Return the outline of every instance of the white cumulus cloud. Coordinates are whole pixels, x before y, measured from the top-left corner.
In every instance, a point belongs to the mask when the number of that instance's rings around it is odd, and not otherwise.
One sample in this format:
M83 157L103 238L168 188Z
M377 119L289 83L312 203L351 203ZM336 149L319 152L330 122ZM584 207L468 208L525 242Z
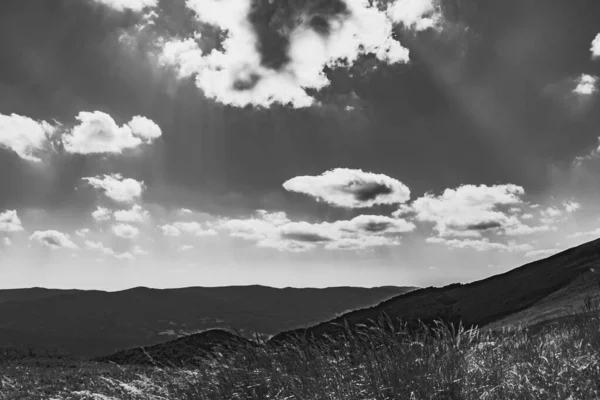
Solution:
M512 228L514 234L522 224L517 216L505 212L498 207L503 206L511 207L523 203L521 197L524 193L524 189L516 185L509 184L492 186L482 185L463 185L455 189L447 189L440 195L427 194L415 200L410 207L417 220L430 222L434 223L434 228L440 236L462 236L479 237L484 231Z
M127 210L123 210L115 211L113 215L115 220L119 222L136 223L142 222L148 219L150 215L148 211L143 209L141 206L136 204L131 209Z
M233 219L221 221L220 227L228 231L230 236L255 241L258 247L273 248L282 251L290 251L297 252L310 250L319 247L328 250L358 250L381 246L388 246L400 244L399 234L412 231L415 227L411 222L378 215L360 215L350 220L341 220L333 222L312 223L304 221L290 221L284 212L270 213L260 209L254 216L244 219Z
M102 176L81 178L87 182L94 188L102 190L106 196L117 202L127 203L131 203L140 198L144 189L144 182L129 178L123 178L123 176L119 174L111 174Z
M175 237L180 236L184 233L191 234L197 236L212 236L218 234L215 230L205 227L201 224L197 222L176 222L171 224L167 224L159 227L165 236L170 236Z
M132 149L137 147L144 143L150 143L162 134L160 127L152 121L144 117L138 116L134 117L128 124L119 127L112 117L105 113L98 111L92 112L80 112L76 119L80 121L80 124L74 127L70 132L63 134L62 139L65 150L70 153L84 154L121 153L126 149Z
M69 235L55 230L47 230L45 231L37 231L32 234L29 239L38 243L41 245L53 250L65 248L75 249L79 247L71 240Z
M84 244L87 249L100 251L101 252L106 255L115 255L115 253L113 249L107 247L102 243L100 242L87 240Z
M76 235L83 238L84 237L85 237L90 233L90 229L86 228L84 228L82 229L76 230Z
M299 176L286 181L282 186L288 191L305 194L337 207L354 208L362 208L385 204L397 204L406 202L410 197L410 191L408 187L399 181L383 174L377 174L355 169L338 168L326 172L318 176Z
M590 50L592 54L592 58L595 59L600 57L600 33L593 39Z
M586 74L583 74L575 80L576 86L573 90L573 94L574 93L581 96L589 96L595 93L597 90L596 84L599 77Z
M10 233L13 232L18 232L23 231L22 223L20 219L16 210L8 210L0 214L0 232Z
M436 0L397 0L388 6L387 12L392 21L396 23L400 23L406 28L413 29L417 31L422 31L427 29L439 27L443 20L442 14L439 5Z
M36 162L40 162L39 153L50 145L49 139L55 132L57 127L45 121L37 121L27 117L14 114L8 115L0 114L0 147L11 150L24 160Z
M162 65L175 67L180 77L194 76L196 84L207 97L226 104L243 107L249 105L268 107L274 103L289 104L295 107L307 107L317 102L309 91L322 89L330 84L323 68L353 65L363 55L372 55L381 62L389 64L409 62L409 51L393 37L393 24L410 21L409 29L422 30L437 24L439 14L423 0L418 7L411 6L404 9L392 7L387 11L366 0L341 0L338 11L298 4L293 7L286 3L273 2L256 5L249 0L188 0L185 5L195 13L198 22L221 28L226 36L220 47L204 54L196 41L201 39L197 33L194 38L173 38L159 41L160 52L159 60ZM264 52L274 49L265 50L263 30L272 30L265 35L273 38L279 35L285 43L277 50L282 53L277 62L265 61ZM271 8L271 13L256 11L259 7ZM277 12L273 9L287 7L285 12ZM274 15L271 19L263 21L264 15Z
M139 230L137 227L127 224L117 224L112 227L112 230L115 235L122 238L131 239L135 237L139 234Z
M580 209L581 208L581 204L577 202L573 201L567 201L563 203L564 208L566 212L571 213L576 211Z
M92 216L95 220L99 222L102 221L106 221L111 219L111 211L107 208L98 206L96 210L92 212Z

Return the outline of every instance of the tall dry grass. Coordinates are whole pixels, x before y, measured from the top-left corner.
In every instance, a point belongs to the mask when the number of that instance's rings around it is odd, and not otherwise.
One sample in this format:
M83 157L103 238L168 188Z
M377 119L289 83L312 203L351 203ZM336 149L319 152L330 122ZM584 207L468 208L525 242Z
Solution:
M44 394L41 398L64 399L121 399L254 400L305 400L526 399L600 399L600 305L589 299L584 302L580 313L557 324L537 329L518 329L491 331L450 326L439 322L432 328L409 330L406 325L386 318L352 329L346 328L342 338L327 338L315 342L300 337L280 345L249 346L233 353L225 352L198 359L194 366L171 368L146 368L89 363L62 368L8 366L3 370L0 362L0 399L11 391Z

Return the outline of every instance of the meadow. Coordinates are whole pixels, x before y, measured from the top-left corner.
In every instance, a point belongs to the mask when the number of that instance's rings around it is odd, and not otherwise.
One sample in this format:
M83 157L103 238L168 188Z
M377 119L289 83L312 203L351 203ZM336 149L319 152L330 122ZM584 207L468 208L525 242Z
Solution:
M300 338L282 345L247 346L232 353L223 351L197 358L192 364L170 367L121 365L68 359L63 357L25 355L4 360L0 365L0 399L198 399L313 400L458 399L600 399L600 317L597 306L588 303L582 312L558 324L537 330L519 329L496 331L457 328L439 323L432 329L423 327L419 332L408 331L405 325L383 318L376 323L347 333L344 340L334 339L315 342Z

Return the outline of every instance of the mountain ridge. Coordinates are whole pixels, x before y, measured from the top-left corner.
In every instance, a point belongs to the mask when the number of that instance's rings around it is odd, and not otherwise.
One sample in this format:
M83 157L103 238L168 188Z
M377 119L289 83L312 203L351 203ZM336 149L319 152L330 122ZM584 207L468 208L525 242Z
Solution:
M231 328L241 331L244 336L256 332L269 336L290 328L309 325L334 316L347 310L378 302L393 295L415 289L411 287L358 288L284 289L255 286L193 287L172 289L132 288L117 292L44 289L20 289L4 291L0 290L0 344L12 346L32 345L64 349L74 354L86 356L98 356L131 347L152 345L163 342L170 337L178 337L213 328Z
M563 251L549 257L531 262L503 273L465 284L453 284L442 287L432 287L419 289L387 299L376 305L370 307L354 310L330 320L322 322L311 327L282 332L271 338L269 342L276 343L296 335L317 337L323 334L333 334L344 329L338 325L347 322L351 326L376 319L385 313L393 319L402 318L405 322L414 323L418 321L430 323L437 319L455 323L461 322L467 326L484 326L494 321L531 307L549 295L568 285L591 268L600 265L600 238ZM503 286L505 297L502 309L489 300L490 294L499 297L495 286ZM524 283L527 277L545 279L545 284L539 284L540 280ZM487 313L481 309L488 307ZM474 292L480 295L475 297ZM465 300L466 295L470 298Z

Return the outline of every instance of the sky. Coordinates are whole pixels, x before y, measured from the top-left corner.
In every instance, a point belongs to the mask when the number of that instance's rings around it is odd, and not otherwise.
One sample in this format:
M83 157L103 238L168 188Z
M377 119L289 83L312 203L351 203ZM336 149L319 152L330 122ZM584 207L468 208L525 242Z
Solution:
M486 278L600 237L600 18L600 4L594 0L383 0L378 2L363 0L3 0L0 5L0 288L40 287L118 290L138 286L158 287L214 286L259 284L278 287L377 286L437 286Z

